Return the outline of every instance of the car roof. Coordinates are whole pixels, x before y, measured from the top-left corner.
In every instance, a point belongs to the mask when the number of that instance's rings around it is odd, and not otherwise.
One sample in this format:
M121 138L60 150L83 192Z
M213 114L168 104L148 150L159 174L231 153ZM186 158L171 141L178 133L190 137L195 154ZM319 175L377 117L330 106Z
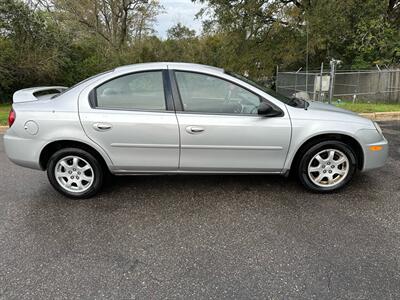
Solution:
M223 73L225 71L221 68L218 68L213 66L198 64L191 63L175 62L152 62L150 63L144 63L134 64L122 66L116 68L115 71L125 71L143 69L143 70L148 69L160 68L163 69L169 68L170 69L180 69L195 70L199 70L199 71L203 70L205 71L210 70Z

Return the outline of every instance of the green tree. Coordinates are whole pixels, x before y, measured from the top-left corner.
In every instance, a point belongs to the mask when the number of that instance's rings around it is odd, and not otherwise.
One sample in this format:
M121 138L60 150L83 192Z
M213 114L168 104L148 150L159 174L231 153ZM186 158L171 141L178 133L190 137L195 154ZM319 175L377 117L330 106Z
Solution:
M271 59L285 68L294 69L305 65L306 51L308 51L311 67L318 67L322 61L328 62L332 57L341 59L346 67L370 67L377 63L399 64L399 21L398 14L400 5L398 0L346 0L268 0L264 1L256 0L252 1L248 0L196 0L208 5L199 14L210 16L203 25L211 33L219 32L226 33L226 37L238 47L231 46L231 54L239 58L234 65L237 70L248 64L250 74L273 73L273 65ZM307 50L307 37L309 46Z
M16 0L4 0L0 4L0 96L9 99L12 91L18 88L41 84L47 84L59 81L59 73L65 59L65 51L70 40L68 35L61 32L58 26L49 18L45 12L37 12L32 10L26 3Z
M162 53L163 60L173 61L192 62L199 62L199 38L195 36L195 31L190 29L182 24L178 23L167 30L167 39L163 43L162 47L163 55Z
M120 50L145 36L153 33L152 25L155 21L155 17L159 14L162 8L158 0L56 0L37 0L37 3L41 6L52 12L58 19L68 23L83 34L92 33L104 40L111 47L116 50Z
M174 26L168 29L167 32L168 39L173 40L180 40L191 39L195 38L196 34L195 30L191 30L191 29L185 26L180 23L179 23Z

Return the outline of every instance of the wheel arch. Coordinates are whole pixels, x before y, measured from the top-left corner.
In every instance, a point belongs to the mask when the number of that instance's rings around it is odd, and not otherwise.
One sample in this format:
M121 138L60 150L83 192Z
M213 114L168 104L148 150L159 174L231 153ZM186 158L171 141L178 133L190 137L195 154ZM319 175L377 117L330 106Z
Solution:
M86 151L93 155L97 159L98 159L101 164L105 169L105 170L109 170L109 159L104 157L97 149L90 145L80 141L67 139L65 140L59 140L53 141L44 146L40 153L39 160L39 164L42 170L46 170L48 162L51 156L57 151L64 148L78 148Z
M343 142L351 147L356 157L357 163L357 169L362 170L364 163L364 154L363 149L360 143L353 137L349 135L341 133L326 133L322 134L319 134L308 139L302 143L300 147L296 150L295 154L290 164L290 170L296 170L298 166L301 156L311 147L317 143L330 140Z

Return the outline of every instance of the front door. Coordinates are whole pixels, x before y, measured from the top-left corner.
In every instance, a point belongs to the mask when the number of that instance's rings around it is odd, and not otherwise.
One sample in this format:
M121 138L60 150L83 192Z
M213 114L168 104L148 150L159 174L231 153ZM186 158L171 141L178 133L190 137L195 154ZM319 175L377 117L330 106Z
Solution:
M184 111L177 112L177 117L180 129L181 143L180 171L228 172L281 172L286 158L290 141L291 129L290 120L286 113L278 117L262 117L256 113L261 100L260 96L238 85L224 79L206 74L194 73L183 71L175 71L175 79Z
M163 71L156 70L129 74L114 78L96 87L90 94L92 106L80 105L80 117L85 131L89 138L101 146L109 155L114 165L114 169L118 171L137 172L146 171L177 171L179 159L179 133L177 121L174 111L167 109L163 80ZM86 98L79 101L90 101Z

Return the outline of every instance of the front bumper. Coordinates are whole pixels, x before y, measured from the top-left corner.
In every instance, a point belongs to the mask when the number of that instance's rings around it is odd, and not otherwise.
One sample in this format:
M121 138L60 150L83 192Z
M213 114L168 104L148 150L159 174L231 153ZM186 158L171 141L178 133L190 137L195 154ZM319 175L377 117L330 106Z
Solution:
M379 168L385 165L387 159L389 154L389 147L388 142L382 135L382 140L378 142L371 143L363 145L364 157L364 165L361 171L365 171L373 169ZM371 150L375 148L376 149L381 149L379 150Z

